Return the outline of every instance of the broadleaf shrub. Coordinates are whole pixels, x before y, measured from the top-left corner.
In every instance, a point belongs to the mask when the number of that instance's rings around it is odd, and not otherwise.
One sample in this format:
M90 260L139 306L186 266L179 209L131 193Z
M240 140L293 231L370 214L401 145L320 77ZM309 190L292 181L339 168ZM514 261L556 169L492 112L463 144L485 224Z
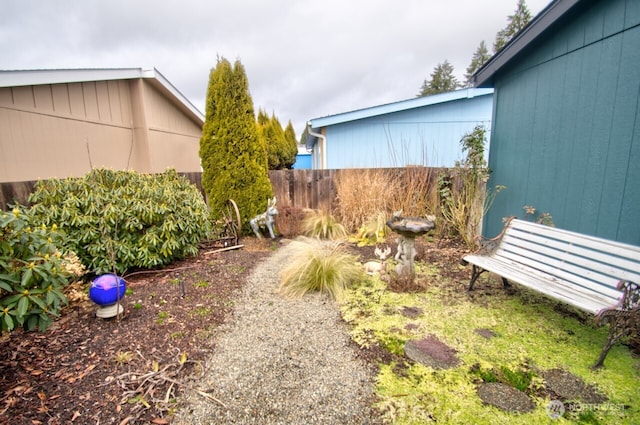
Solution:
M10 212L0 211L0 328L2 332L11 331L20 326L27 330L39 329L43 331L50 325L52 316L58 316L60 309L68 301L62 291L69 282L70 271L60 249L63 239L55 224L49 226L39 225L27 209L16 207Z
M34 214L46 224L57 223L68 237L68 248L76 252L83 265L90 271L97 274L108 272L123 273L130 268L153 268L167 264L176 259L198 254L198 243L211 231L208 208L199 190L172 168L160 174L141 174L134 171L115 171L107 169L95 169L82 178L52 179L38 182L29 199Z

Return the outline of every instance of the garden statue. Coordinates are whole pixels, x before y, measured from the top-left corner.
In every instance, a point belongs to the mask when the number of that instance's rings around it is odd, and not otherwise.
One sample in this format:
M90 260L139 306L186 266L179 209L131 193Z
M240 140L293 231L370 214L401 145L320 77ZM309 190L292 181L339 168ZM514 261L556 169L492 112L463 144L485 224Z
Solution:
M386 264L386 260L388 256L391 252L391 247L385 247L387 248L383 251L378 248L375 249L374 253L381 261L370 261L365 263L364 266L365 272L370 275L377 273L382 274L385 272Z
M274 216L278 214L278 210L276 208L276 196L272 199L268 199L267 210L263 213L256 216L250 220L251 227L258 238L258 239L262 239L261 229L265 227L268 229L270 236L273 240L275 238L274 223Z

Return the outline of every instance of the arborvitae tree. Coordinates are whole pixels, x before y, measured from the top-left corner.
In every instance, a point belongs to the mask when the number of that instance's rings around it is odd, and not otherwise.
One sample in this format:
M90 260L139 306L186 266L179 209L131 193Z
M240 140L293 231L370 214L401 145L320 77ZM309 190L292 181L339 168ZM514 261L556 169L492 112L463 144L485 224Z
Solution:
M431 75L431 80L425 80L417 97L421 97L441 93L448 92L456 89L460 86L458 81L454 74L454 67L446 60L442 63L437 65Z
M288 143L281 125L274 113L270 118L264 111L259 110L257 124L260 137L266 147L268 162L268 166L269 170L289 168L295 160L295 152L292 159L291 148Z
M219 58L215 69L211 71L207 93L204 128L200 144L200 156L203 169L202 182L213 219L219 218L224 210L229 197L237 203L245 230L249 229L248 220L257 214L266 211L267 200L273 193L266 166L266 152L258 137L252 99L249 92L248 81L243 65L237 60L233 66L227 59Z
M466 87L471 86L471 81L473 76L491 57L485 43L483 39L478 47L476 51L473 55L470 65L467 67L465 77L465 83Z
M495 54L499 51L522 29L528 24L531 19L531 14L526 5L524 0L518 0L517 8L513 15L509 15L507 19L508 23L506 27L498 32L495 39L493 47Z
M283 162L284 168L291 169L296 160L298 150L295 131L291 122L289 121L284 131L284 133L286 144L286 148Z

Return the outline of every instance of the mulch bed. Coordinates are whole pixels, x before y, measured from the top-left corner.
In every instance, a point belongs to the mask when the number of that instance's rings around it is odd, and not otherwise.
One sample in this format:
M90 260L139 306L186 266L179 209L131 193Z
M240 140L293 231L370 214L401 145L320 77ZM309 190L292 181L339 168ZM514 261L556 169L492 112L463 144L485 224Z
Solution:
M86 296L86 286L73 285L68 294L71 302L46 333L17 331L0 336L0 424L82 424L171 423L167 417L176 406L176 397L180 395L181 383L187 375L200 372L200 364L214 347L213 334L232 309L234 297L253 268L274 249L273 242L245 238L242 249L210 254L203 250L199 256L172 264L164 270L134 274L126 278L130 293L123 298L125 313L120 319L100 319L95 316L96 307Z

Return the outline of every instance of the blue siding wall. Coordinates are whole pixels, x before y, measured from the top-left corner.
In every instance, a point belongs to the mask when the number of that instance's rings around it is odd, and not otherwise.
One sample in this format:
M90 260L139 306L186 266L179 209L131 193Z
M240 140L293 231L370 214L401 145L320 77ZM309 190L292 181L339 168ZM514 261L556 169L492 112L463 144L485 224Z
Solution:
M492 94L452 101L333 125L326 127L327 146L326 169L385 167L402 167L408 165L420 165L440 167L449 167L454 165L455 161L463 158L460 145L460 139L477 125L482 124L490 128L492 105Z
M502 227L502 218L514 215L523 217L523 205L535 206L540 212L549 212L558 227L632 244L640 244L640 2L636 0L610 0L589 3L539 41L510 67L495 76L495 108L489 165L493 171L490 185L500 184L508 186L497 197L485 220L485 236L497 235Z
M312 157L310 153L305 153L303 154L297 154L295 163L292 165L292 169L311 169L312 167Z

